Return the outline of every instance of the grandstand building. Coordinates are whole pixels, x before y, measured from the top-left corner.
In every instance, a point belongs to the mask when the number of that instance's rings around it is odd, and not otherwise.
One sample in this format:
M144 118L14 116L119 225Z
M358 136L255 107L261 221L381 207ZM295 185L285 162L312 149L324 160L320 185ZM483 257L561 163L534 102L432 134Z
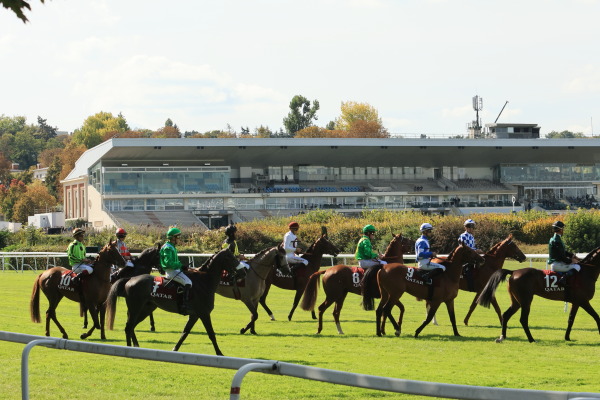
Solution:
M324 208L352 214L367 209L421 210L426 213L467 214L474 212L504 212L540 207L554 210L596 206L597 187L600 183L600 141L593 139L415 139L398 138L380 139L294 139L284 138L212 139L125 139L114 138L86 151L63 182L65 219L83 219L95 228L127 224L170 225L174 224L216 227L229 223L274 215L294 215L308 210Z

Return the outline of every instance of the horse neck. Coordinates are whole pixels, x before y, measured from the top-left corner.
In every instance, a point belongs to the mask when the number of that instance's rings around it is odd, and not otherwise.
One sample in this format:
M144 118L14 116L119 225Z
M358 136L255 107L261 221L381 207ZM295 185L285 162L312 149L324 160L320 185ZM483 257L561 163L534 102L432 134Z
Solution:
M383 256L383 259L388 262L392 262L403 263L403 237L395 241L393 240L387 248Z
M278 248L272 248L257 257L255 256L249 263L251 267L255 270L258 275L262 277L267 275L271 268L274 268L275 264L275 257L277 256Z
M459 279L462 271L462 267L465 262L466 256L468 249L462 248L454 251L452 257L449 261L450 261L447 266L446 274L453 278Z
M317 265L320 267L321 262L323 254L324 254L323 247L320 243L318 243L308 248L312 251L309 252L307 249L307 254L305 258L309 261L309 266L313 266Z
M502 245L503 243L494 246L489 252L485 254L485 262L484 266L491 268L495 270L502 268L507 257L508 257L507 252L507 247Z

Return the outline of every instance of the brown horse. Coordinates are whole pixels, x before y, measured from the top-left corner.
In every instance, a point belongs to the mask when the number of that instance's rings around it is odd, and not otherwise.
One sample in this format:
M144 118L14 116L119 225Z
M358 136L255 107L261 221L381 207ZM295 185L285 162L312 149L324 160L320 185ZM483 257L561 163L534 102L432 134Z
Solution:
M155 281L155 276L145 274L118 280L111 288L106 301L107 309L107 325L109 329L113 330L117 296L125 296L128 309L128 316L125 330L127 346L139 347L134 328L158 307L169 312L178 313L179 309L177 299L177 294L171 294L167 288ZM223 355L218 346L210 315L214 307L214 298L223 270L232 270L240 263L228 248L213 255L207 263L197 270L190 270L185 273L192 281L189 303L191 310L182 334L172 351L177 351L191 331L197 320L201 320L210 339L217 355ZM180 285L172 285L173 289ZM164 288L162 292L160 288Z
M343 334L339 318L346 297L348 293L352 293L363 296L360 283L361 280L359 272L347 265L337 265L327 269L316 272L311 275L305 289L301 305L301 309L313 311L316 303L319 283L319 277L323 274L323 287L326 297L325 301L318 307L319 312L318 319L318 327L317 334L321 333L322 329L323 315L326 310L331 304L335 303L333 314L337 329L339 334ZM403 253L414 251L414 241L399 234L393 236L384 254L383 260L390 263L403 263ZM374 293L378 293L377 281L371 279ZM401 313L405 312L400 302Z
M557 274L548 270L540 270L533 268L525 268L513 271L502 269L497 271L493 274L478 300L479 304L488 308L498 284L505 280L506 276L511 275L507 285L512 305L502 314L502 329L501 336L495 341L499 343L506 339L507 324L511 317L521 308L520 322L529 341L534 343L528 324L528 319L531 305L534 295L551 300L570 302L572 304L564 340L570 341L570 334L579 306L594 318L600 333L600 318L589 302L594 296L596 282L600 273L600 246L590 253L580 262L581 270L568 279L568 287L557 284L558 278Z
M242 285L238 285L237 291L228 281L226 285L222 280L217 289L217 293L228 298L235 298L241 300L251 312L251 321L239 331L242 334L249 330L251 334L256 334L255 327L255 322L258 318L258 306L259 300L265 289L265 280L268 274L274 269L281 270L283 274L289 274L289 270L286 258L286 253L281 243L280 245L263 250L248 262L250 266Z
M104 326L105 309L104 304L110 288L109 278L112 265L124 266L125 261L117 249L116 242L111 241L101 249L92 265L94 272L75 285L72 281L73 275L67 268L57 267L51 268L38 276L34 284L30 304L31 320L35 323L41 323L39 305L40 289L48 299L49 304L46 314L46 324L45 335L50 337L50 319L54 322L60 331L64 339L68 339L68 335L57 319L56 314L57 307L63 297L82 303L81 311L90 310L93 326L88 332L81 335L81 340L89 337L96 328L101 329L101 339L106 340Z
M272 320L275 320L274 315L266 304L266 298L272 284L283 289L292 290L296 291L292 308L288 316L290 321L304 291L310 275L319 270L321 266L321 262L323 254L327 254L335 256L339 253L339 249L328 239L326 229L323 227L323 233L307 250L301 257L309 261L308 265L302 265L294 270L291 275L284 275L272 270L265 281L266 287L264 292L260 300L260 303L266 311ZM313 310L313 319L317 318Z
M492 274L503 267L506 258L512 258L520 262L526 261L526 256L518 247L510 234L507 238L493 246L484 256L485 261L483 265L469 271L467 277L464 270L461 276L459 287L462 290L476 293L468 312L464 320L464 324L467 325L470 317L477 305L477 300ZM491 301L501 323L502 319L501 310L494 295Z
M432 319L442 302L446 304L455 336L460 336L457 330L454 309L454 300L458 293L460 277L463 264L470 262L483 261L482 257L465 244L460 243L446 259L441 261L446 267L446 271L434 278L432 285L425 285L420 275L421 271L417 268L410 267L400 264L387 264L377 273L377 279L381 295L381 301L376 312L377 326L376 331L378 336L382 336L382 315L391 318L391 309L399 300L405 291L419 299L428 299L430 306L426 319L416 331L414 336L417 337L424 328ZM366 292L363 298L363 305L365 309L372 308L372 299ZM402 314L397 324L392 318L391 320L398 337L401 332Z

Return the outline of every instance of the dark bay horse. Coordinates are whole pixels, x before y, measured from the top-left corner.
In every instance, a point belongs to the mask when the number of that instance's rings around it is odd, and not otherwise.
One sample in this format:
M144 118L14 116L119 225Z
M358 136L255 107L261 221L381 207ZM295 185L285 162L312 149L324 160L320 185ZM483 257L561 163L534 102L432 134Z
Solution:
M128 267L122 268L110 277L113 282L119 279L144 274L150 274L153 269L160 269L160 252L161 244L157 243L154 247L148 248L142 251L138 257L131 262L135 265L132 267ZM87 330L88 321L86 308L83 311L84 317L84 323L83 328ZM155 326L153 316L151 313L150 318L151 331L155 331Z
M406 292L420 299L427 299L430 305L426 320L422 324L416 331L414 336L417 337L424 328L433 318L441 303L445 303L449 314L455 336L460 336L457 330L454 309L454 300L458 294L460 277L463 264L470 262L483 261L482 257L469 247L461 243L446 259L440 261L446 267L446 271L434 278L432 285L425 285L420 277L421 271L417 268L410 267L400 264L387 264L377 273L377 280L381 295L381 300L376 312L377 325L376 329L377 335L381 337L382 316L390 318L395 329L397 337L401 334L402 314L397 324L391 317L391 309L399 300L402 295ZM373 299L366 292L363 298L363 305L365 309L372 307Z
M291 275L284 275L272 270L265 281L266 287L264 292L259 302L273 321L275 319L273 314L266 304L266 300L270 288L272 284L283 289L292 290L296 291L292 308L288 316L290 321L304 291L310 275L319 270L321 266L321 261L324 254L335 256L341 251L328 239L326 229L323 227L323 233L307 250L301 257L309 261L308 265L303 265L295 269ZM313 310L313 319L317 318Z
M558 275L548 270L541 270L533 268L525 268L513 271L502 269L497 271L493 274L478 300L479 304L488 308L498 284L505 280L506 276L511 275L507 286L511 301L511 306L502 314L502 329L501 336L495 341L499 343L506 339L507 324L511 317L521 308L520 322L530 343L535 341L529 329L528 321L531 305L534 295L551 300L571 302L572 307L569 315L567 329L565 335L565 340L570 341L570 334L579 306L594 318L600 333L600 318L589 302L594 296L596 282L600 273L600 246L589 253L579 264L582 270L569 277L567 291L563 285L557 285Z
M251 313L251 321L239 331L242 334L249 330L251 334L256 334L255 327L255 323L258 318L258 308L259 300L263 294L266 285L265 280L269 273L274 269L279 270L284 274L290 274L286 258L286 253L281 243L280 245L263 250L257 254L248 263L250 267L243 281L243 285L238 285L236 294L233 286L228 281L226 286L222 281L217 288L217 293L225 297L238 299L243 302Z
M125 296L128 309L128 316L125 330L127 346L139 347L134 328L158 307L169 312L178 313L179 309L176 297L157 292L158 286L153 275L145 274L118 280L111 288L106 301L107 307L107 327L113 330L117 296ZM233 270L240 263L228 248L215 254L201 268L187 271L186 275L192 280L189 303L192 310L179 340L172 351L177 351L191 331L197 320L201 320L218 356L223 354L217 344L216 337L210 316L214 306L215 295L223 270Z
M88 332L81 335L81 340L89 337L96 328L101 329L101 339L106 340L104 325L105 309L104 304L110 288L110 273L112 265L124 266L125 261L118 251L115 241L111 241L101 249L92 265L94 272L75 285L72 281L74 275L67 268L57 267L49 269L38 276L35 281L30 302L30 310L31 320L35 323L41 323L39 305L40 289L48 299L49 304L46 314L46 324L45 335L50 337L50 319L54 322L60 331L64 339L68 339L68 335L56 318L56 309L62 298L65 297L73 301L83 303L82 309L90 310L93 326Z
M310 277L306 286L301 304L301 308L308 311L313 311L316 303L320 276L323 275L323 288L326 297L324 301L318 308L319 312L318 319L318 327L317 334L321 333L322 329L323 315L329 306L335 303L333 314L337 329L339 334L343 334L339 318L346 297L348 293L352 293L362 296L362 289L360 285L360 276L358 272L350 266L344 265L337 265L325 270L315 272ZM414 251L414 241L399 234L393 236L384 254L383 260L389 263L403 263L403 253ZM379 292L376 280L372 279L370 289L374 294ZM403 314L403 306L400 306Z

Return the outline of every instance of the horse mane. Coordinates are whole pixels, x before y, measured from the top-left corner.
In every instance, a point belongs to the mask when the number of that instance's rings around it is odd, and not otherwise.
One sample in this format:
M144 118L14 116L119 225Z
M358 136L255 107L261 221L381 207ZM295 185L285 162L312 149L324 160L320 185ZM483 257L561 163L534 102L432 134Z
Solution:
M391 248L394 245L398 242L400 242L401 245L402 243L402 234L400 233L396 235L395 236L394 234L392 239L386 248L384 252L384 254L388 254L387 253Z
M583 260L580 261L581 264L591 264L598 255L600 252L600 246L590 252L585 256Z
M512 240L513 239L513 235L512 234L508 234L510 235L506 238L500 241L490 248L485 254L487 255L494 256L495 254L498 250L504 243Z
M460 245L458 246L452 250L450 254L448 255L447 260L448 261L452 261L453 258L458 249L462 246L462 244L458 244Z

